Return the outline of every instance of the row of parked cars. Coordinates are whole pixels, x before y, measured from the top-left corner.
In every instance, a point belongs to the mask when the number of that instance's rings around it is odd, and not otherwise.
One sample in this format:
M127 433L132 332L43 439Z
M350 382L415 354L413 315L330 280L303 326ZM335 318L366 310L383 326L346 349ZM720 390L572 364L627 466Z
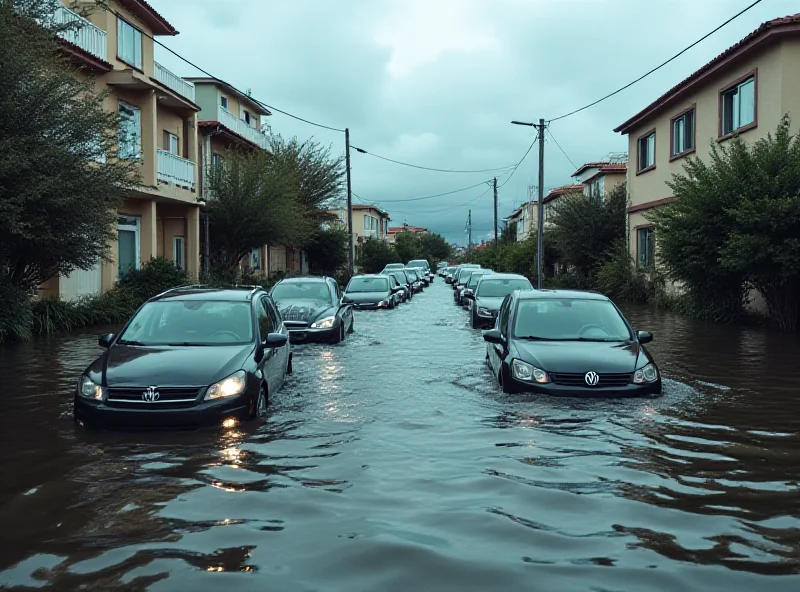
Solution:
M471 328L484 329L483 338L486 343L486 362L504 393L534 392L568 396L648 397L661 395L662 383L659 368L645 345L653 340L652 333L634 330L622 312L609 298L599 293L583 291L535 289L523 275L498 273L474 263L452 266L441 266L437 273L452 287L454 304L469 311Z
M422 291L434 278L427 261L412 261L407 264L392 264L379 274L355 275L343 290L331 277L299 277L282 279L268 291L258 286L222 288L199 285L180 287L159 294L142 305L119 332L102 335L98 344L106 350L80 375L74 396L74 420L86 426L116 428L147 427L196 427L200 425L236 425L240 420L264 417L270 396L279 390L293 370L292 343L341 343L354 329L354 309L391 309Z

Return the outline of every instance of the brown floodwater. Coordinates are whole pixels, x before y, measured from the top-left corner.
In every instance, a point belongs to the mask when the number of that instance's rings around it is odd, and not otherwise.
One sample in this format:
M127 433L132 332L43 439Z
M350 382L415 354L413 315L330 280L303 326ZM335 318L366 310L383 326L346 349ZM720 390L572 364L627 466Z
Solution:
M674 314L639 308L625 309L634 327L655 332L651 347L665 377L664 397L653 400L578 400L501 394L484 366L484 343L452 301L450 289L438 282L398 310L357 313L355 333L339 346L303 346L295 349L295 373L273 400L268 421L232 429L174 433L90 433L75 427L71 419L72 391L83 368L101 351L95 343L101 328L0 350L0 476L0 590L203 590L358 591L507 590L647 592L651 591L800 591L800 345L796 336L694 323Z

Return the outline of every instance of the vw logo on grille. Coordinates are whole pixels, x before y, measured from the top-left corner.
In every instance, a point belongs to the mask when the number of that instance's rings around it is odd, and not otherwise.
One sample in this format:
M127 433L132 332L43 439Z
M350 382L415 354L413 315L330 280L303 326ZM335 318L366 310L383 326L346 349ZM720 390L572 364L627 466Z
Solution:
M142 400L146 402L153 402L157 401L160 397L160 393L155 389L157 388L153 386L149 386L142 394Z
M584 378L587 385L592 386L596 386L599 382L600 378L598 374L594 370L586 373Z

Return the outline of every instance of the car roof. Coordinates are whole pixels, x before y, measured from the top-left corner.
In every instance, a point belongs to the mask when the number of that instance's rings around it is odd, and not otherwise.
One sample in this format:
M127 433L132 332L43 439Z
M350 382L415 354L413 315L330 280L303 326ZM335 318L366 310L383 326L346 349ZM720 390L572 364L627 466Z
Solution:
M491 279L498 279L502 280L511 279L521 279L526 280L527 278L523 275L519 274L507 273L499 273L491 272L483 276L491 276Z
M158 295L150 299L152 301L173 300L220 301L238 301L245 302L250 300L257 293L261 293L266 294L266 290L258 286L244 286L240 287L222 288L200 287L180 287L169 290Z
M356 274L358 275L354 275L351 279L362 278L382 278L386 277L382 274Z
M284 278L277 283L317 283L326 281L329 278L322 276L299 276L301 277Z
M575 290L555 290L543 289L541 290L520 290L518 296L520 300L529 300L555 298L577 299L596 300L601 301L610 299L601 293Z

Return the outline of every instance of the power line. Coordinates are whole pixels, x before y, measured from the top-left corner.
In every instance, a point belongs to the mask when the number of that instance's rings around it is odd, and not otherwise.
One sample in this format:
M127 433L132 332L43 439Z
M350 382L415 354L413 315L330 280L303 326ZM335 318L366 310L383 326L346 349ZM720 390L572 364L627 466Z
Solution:
M164 48L169 52L178 58L215 81L231 88L263 107L282 114L302 122L321 128L343 133L345 130L315 122L271 106L251 96L232 85L213 75L188 59L179 54L157 39L153 36L141 30L141 34L150 39L156 44ZM104 8L119 18L124 18L117 12L109 7Z
M549 127L545 129L555 143L556 145L565 157L571 164L575 169L579 168L575 164L570 158L560 145L556 139L553 135Z
M448 173L479 173L500 171L512 168L514 165L487 169L473 170L463 170L443 169L428 167L402 162L375 154L354 146L350 146L360 153L369 155L379 159L400 165L423 170Z
M513 176L518 168L522 163L530 152L537 141L538 137L534 139L534 140L518 163L515 165L509 176L503 183L498 186L498 189L502 188Z
M492 190L489 188L481 194L470 200L457 205L442 209L430 210L398 210L392 209L390 213L393 212L403 214L418 214L423 215L427 214L447 212L466 207L477 202Z
M484 181L464 188L437 194L414 198L385 200L383 199L380 200L381 203L395 203L412 202L425 200L434 198L453 194L465 191L478 187L484 184Z
M593 102L580 108L555 118L550 119L549 122L557 121L578 113L602 102L610 98L632 86L676 59L718 31L726 26L734 20L759 4L763 0L755 0L754 2L690 45L679 52L672 57L626 85Z

